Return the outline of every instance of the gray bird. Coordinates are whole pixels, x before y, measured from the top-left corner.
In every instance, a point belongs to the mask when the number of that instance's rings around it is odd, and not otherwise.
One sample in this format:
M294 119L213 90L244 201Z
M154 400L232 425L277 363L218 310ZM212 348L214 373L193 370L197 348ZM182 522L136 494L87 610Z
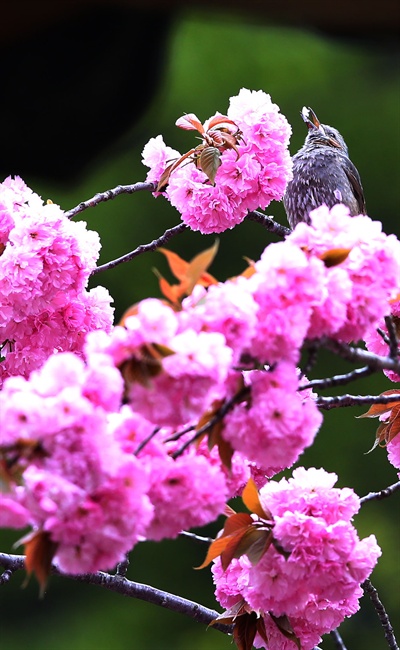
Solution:
M283 200L289 224L292 229L301 221L309 223L309 212L325 203L330 208L338 203L344 204L349 208L351 216L359 214L366 214L366 208L363 190L359 174L356 168L349 158L346 144L342 136L335 128L321 124L312 109L304 107L301 112L302 119L306 123L308 130L304 145L293 157L293 179L288 183Z

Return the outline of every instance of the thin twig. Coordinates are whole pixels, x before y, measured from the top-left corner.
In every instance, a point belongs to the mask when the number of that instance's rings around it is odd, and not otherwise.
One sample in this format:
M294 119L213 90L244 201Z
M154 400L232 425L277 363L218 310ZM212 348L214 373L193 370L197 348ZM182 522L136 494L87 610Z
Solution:
M120 576L101 572L74 575L61 572L56 566L52 564L51 573L76 581L99 586L132 598L136 598L190 617L200 623L208 625L219 616L218 612L205 607L197 603L145 584L134 582ZM24 556L0 554L0 563L6 570L13 571L24 568ZM226 634L232 633L231 626L216 623L212 627Z
M346 647L342 638L337 629L330 631L330 636L332 637L336 650L346 650Z
M318 407L327 410L334 408L356 406L368 404L383 404L400 401L400 394L382 395L375 396L371 395L362 396L356 395L344 394L346 395L323 397L321 396L317 398L316 403Z
M263 226L270 232L276 234L281 237L284 238L289 235L292 231L288 228L279 224L272 218L266 215L259 211L255 210L256 211L249 212L246 217L247 220L255 221Z
M245 397L250 393L250 386L244 386L231 398L225 401L212 417L203 426L196 430L195 435L184 443L177 451L172 454L172 458L175 459L181 455L188 447L205 433L210 430L220 421L221 421L230 410Z
M185 223L181 223L169 229L168 229L158 238L147 244L140 245L130 252L118 258L97 267L92 271L91 275L94 275L100 272L111 269L120 264L130 261L139 255L149 251L154 251L164 244L174 236L184 231L188 227Z
M390 314L389 316L385 316L385 322L388 333L389 339L389 356L393 359L397 359L399 356L399 343L396 329L393 318Z
M152 439L156 434L160 431L161 427L156 427L156 428L152 430L150 434L145 438L143 439L136 449L133 455L138 456L139 454L143 449Z
M206 537L197 535L197 534L189 532L190 531L181 531L178 535L183 536L191 539L202 544L210 544L215 540L212 538Z
M368 578L361 585L365 593L367 593L370 598L383 628L386 639L390 650L399 650L399 649L389 617L379 597L377 590L372 584Z
M347 373L333 376L329 378L311 380L306 384L300 386L298 390L303 390L311 388L317 388L322 389L345 385L366 376L373 375L374 369L368 366L355 369Z
M74 218L76 215L85 210L96 206L103 202L115 199L118 196L122 194L131 194L140 191L147 191L154 192L157 185L156 183L140 182L130 185L119 185L116 187L94 195L93 197L80 203L76 206L65 213L65 216L70 219Z
M400 489L400 481L397 482L377 492L371 492L366 495L360 499L360 503L363 504L369 501L374 500L381 500L391 495L395 492Z

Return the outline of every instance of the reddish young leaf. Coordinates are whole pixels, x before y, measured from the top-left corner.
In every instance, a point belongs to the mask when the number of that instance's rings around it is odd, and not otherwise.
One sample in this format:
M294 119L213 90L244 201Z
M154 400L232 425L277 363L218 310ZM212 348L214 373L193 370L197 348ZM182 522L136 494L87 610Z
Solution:
M223 537L221 536L214 540L210 545L205 559L202 564L194 568L197 570L204 568L210 564L214 559L220 555L228 544L231 537Z
M252 512L256 514L261 518L268 521L273 521L273 518L270 512L265 510L261 504L257 488L253 479L250 478L243 490L242 495L242 499L247 508Z
M274 616L270 611L269 614L272 620L276 625L280 631L286 638L291 640L297 646L298 650L301 650L301 644L300 640L296 635L292 627L288 617L284 615L278 617Z
M57 550L58 545L51 540L49 533L42 531L38 531L30 534L20 542L24 544L25 556L25 566L29 577L31 573L35 574L40 586L40 597L44 596L47 581L51 571L51 564Z
M252 650L253 644L257 631L257 616L255 612L246 613L235 620L233 632L233 638L238 650Z
M352 249L350 248L339 248L335 249L331 249L319 255L320 259L324 262L325 266L328 268L341 264L348 256Z
M360 416L356 416L357 419L366 418L374 418L384 414L391 410L393 407L399 406L399 402L394 401L384 404L372 404L368 411ZM380 396L394 395L398 395L400 393L400 389L393 389L382 392Z
M238 531L241 530L243 531L253 524L253 520L248 513L235 513L227 519L224 526L223 532L223 536L231 536Z
M208 124L208 130L212 129L217 126L220 125L226 124L233 125L237 130L237 126L235 122L230 119L226 116L222 115L217 115L210 120Z
M170 175L174 167L176 166L174 161L167 166L163 172L159 180L157 185L156 192L161 192L168 184Z
M190 295L195 285L199 283L200 279L203 279L205 275L212 281L209 283L217 284L217 281L206 273L207 270L213 261L217 253L219 246L219 240L216 239L215 243L209 248L196 255L190 262L188 265L187 272L188 284L187 289L188 295Z
M167 259L168 264L170 269L172 273L178 280L182 280L186 278L188 269L189 263L181 258L178 254L165 248L161 247L156 250L164 255Z
M243 534L252 523L251 517L246 513L235 513L226 520L222 534L211 543L204 561L197 569L201 569L208 565L211 561L223 553L225 549L230 543L232 539L234 539Z
M191 113L190 114L186 114L176 120L175 124L176 126L185 130L196 130L203 135L204 131L204 128L202 124L195 114Z
M239 601L222 613L215 619L209 624L210 626L216 623L221 623L229 625L233 624L236 618L245 614L248 612L248 606L245 600L242 597Z
M253 525L250 525L242 531L238 531L231 539L229 543L221 554L221 564L224 570L228 567L232 560L240 558L242 555L246 555L253 565L257 564L268 549L272 540L272 531L269 529L260 529Z

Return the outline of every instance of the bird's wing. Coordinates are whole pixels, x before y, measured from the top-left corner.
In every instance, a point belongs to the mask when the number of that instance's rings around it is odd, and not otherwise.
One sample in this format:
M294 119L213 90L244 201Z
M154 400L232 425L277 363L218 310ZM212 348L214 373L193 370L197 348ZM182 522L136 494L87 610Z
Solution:
M359 214L366 214L366 205L363 188L361 182L360 176L356 168L349 158L345 158L344 170L348 179L350 183L355 197L358 203L359 209Z

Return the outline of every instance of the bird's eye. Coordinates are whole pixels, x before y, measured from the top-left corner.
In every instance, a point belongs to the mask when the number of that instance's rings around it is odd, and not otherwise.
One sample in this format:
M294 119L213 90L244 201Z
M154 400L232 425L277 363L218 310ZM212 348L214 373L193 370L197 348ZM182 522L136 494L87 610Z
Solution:
M329 137L327 141L330 146L338 148L342 148L342 146L333 136Z

